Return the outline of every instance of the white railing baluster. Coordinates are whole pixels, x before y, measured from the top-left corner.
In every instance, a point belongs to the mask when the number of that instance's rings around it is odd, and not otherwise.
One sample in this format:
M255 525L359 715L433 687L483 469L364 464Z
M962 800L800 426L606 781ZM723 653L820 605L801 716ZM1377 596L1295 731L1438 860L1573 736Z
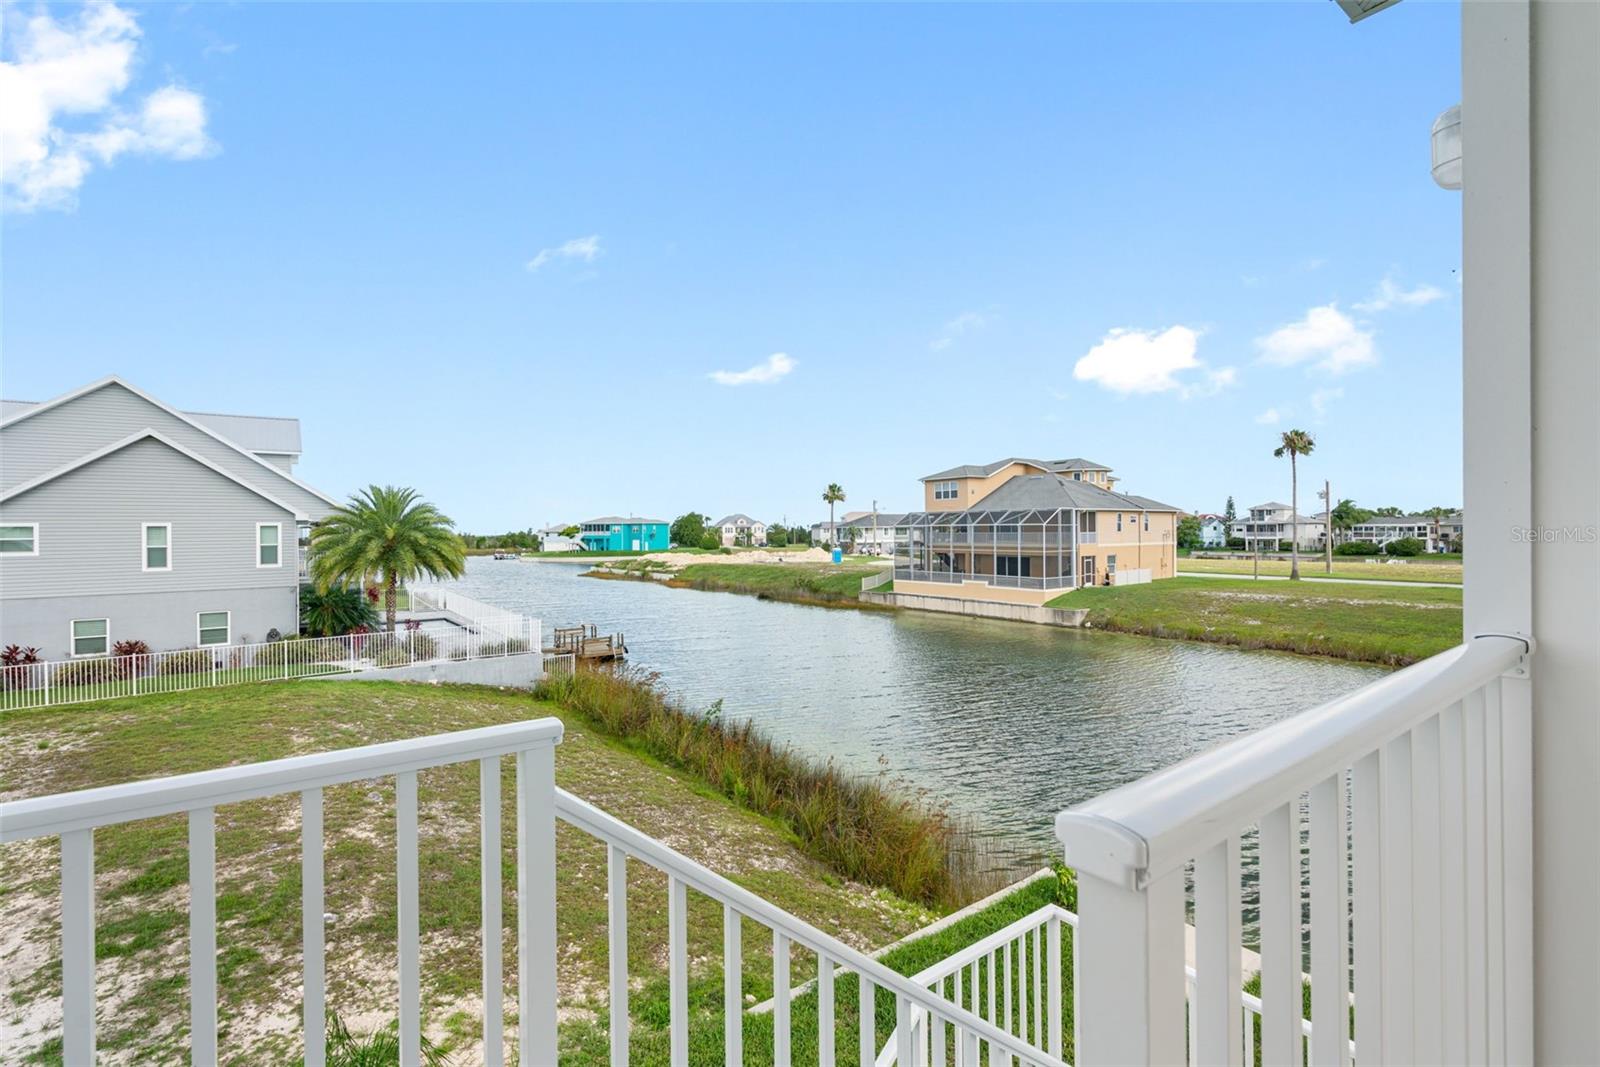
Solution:
M1262 818L1260 825L1260 911L1262 1030L1262 1064L1266 1067L1301 1063L1302 976L1301 890L1298 805L1292 802L1278 807Z
M1466 875L1464 805L1464 743L1461 705L1457 702L1444 710L1439 716L1440 758L1440 808L1447 816L1442 823L1440 841L1441 892L1439 918L1441 933L1441 1039L1440 1063L1466 1063L1466 943L1465 879Z
M1003 984L1003 1014L1000 1024L1002 1029L1009 1033L1015 1033L1013 1026L1013 1015L1015 1004L1015 998L1013 994L1013 943L1007 942L1003 950L1003 970L1001 975Z
M914 1055L913 1010L911 1003L904 995L896 995L896 1061L899 1067L909 1067L915 1063ZM993 1051L991 1047L991 1063L993 1060Z
M1353 886L1354 993L1361 1010L1355 1024L1356 1051L1353 1059L1360 1064L1381 1064L1387 1061L1384 984L1386 980L1384 915L1385 851L1383 844L1385 757L1381 749L1359 759L1352 768Z
M1033 944L1032 948L1034 1005L1033 1014L1035 1034L1033 1044L1037 1047L1043 1049L1047 1047L1046 1042L1043 1007L1044 987L1043 981L1042 944L1042 928L1036 927L1033 932Z
M631 1024L629 1002L627 876L627 855L621 848L611 844L607 849L607 869L610 1059L612 1067L628 1067Z
M773 1023L774 1029L773 1051L774 1067L790 1067L791 1022L790 1001L791 986L790 971L790 942L788 937L781 932L773 931L772 972L774 991Z
M945 1034L946 1024L942 1018L933 1015L931 1019L930 1033L931 1067L946 1067L947 1059L946 1038ZM945 980L941 978L932 990L940 995L944 995ZM820 1061L827 1064L827 1059Z
M1239 839L1231 836L1195 860L1196 994L1190 1010L1190 1026L1194 1033L1196 1062L1219 1067L1241 1067L1241 1049L1237 1039L1241 1009L1242 979L1240 958L1241 918L1240 904Z
M1029 981L1028 948L1029 936L1025 934L1017 940L1017 962L1018 966L1017 989L1018 994L1017 1003L1016 1034L1026 1041L1029 1039L1029 1003L1032 987Z
M1351 1062L1348 1038L1348 868L1345 773L1338 771L1313 787L1310 799L1310 857L1313 1019L1317 1022L1313 1035L1311 1061L1318 1067L1349 1067Z
M322 791L319 787L301 792L302 882L302 943L303 999L302 1023L305 1067L324 1067L326 1039L325 1024L325 953L323 819Z
M669 997L669 1054L672 1067L688 1067L687 952L686 913L686 885L676 877L669 877L668 884Z
M730 905L724 904L724 997L725 1067L742 1067L743 1062L742 937L741 915Z
M825 953L819 953L817 958L818 976L817 980L818 1026L818 1059L820 1064L833 1065L835 1061L835 1011L834 974L835 964Z
M957 1006L964 1006L963 994L962 971L958 966L951 975L953 993L952 1000ZM956 1067L963 1067L965 1054L959 1026L954 1032L954 1058Z
M82 829L61 833L62 909L62 940L63 1062L69 1064L93 1064L96 1054L94 845L92 829Z
M191 1064L213 1067L218 1061L217 1018L215 872L215 810L209 807L190 811L188 823L190 905L190 1006Z
M1501 734L1501 788L1503 828L1502 840L1501 903L1504 945L1504 1029L1505 1063L1532 1063L1534 1055L1533 1018L1533 864L1532 699L1531 682L1526 665L1520 665L1490 683L1499 695Z
M1048 1050L1053 1057L1062 1058L1063 1048L1063 1030L1062 1013L1065 991L1061 973L1061 920L1052 917L1047 927L1047 963L1050 995L1047 1002L1049 1015ZM1077 989L1077 961L1078 953L1074 950L1072 963L1074 976L1073 993L1075 998L1079 996ZM1075 1006L1073 1014L1075 1047L1076 1049L1078 1013Z
M1488 877L1486 850L1486 776L1485 706L1484 693L1480 690L1466 696L1462 702L1465 757L1465 803L1463 809L1465 822L1466 868L1465 875L1467 983L1467 1063L1482 1064L1487 1062L1487 1018L1486 945L1489 921L1486 909L1486 884Z
M874 984L865 974L858 974L858 1037L859 1067L875 1067L877 1050Z
M557 1062L556 930L555 867L554 748L548 746L517 753L518 825L519 1023L519 1053L522 1067L539 1067Z
M1500 683L1497 679L1483 690L1485 705L1485 869L1485 906L1488 918L1485 943L1484 971L1486 978L1487 1063L1508 1063L1505 1037L1505 1013L1507 990L1505 979L1506 958L1505 924L1497 918L1504 914L1505 801L1503 767L1503 732Z
M421 1055L420 952L418 885L419 879L417 809L417 774L413 771L397 773L395 786L396 818L397 911L399 1007L399 1050L402 1063L420 1063Z
M1412 794L1412 761L1411 738L1407 733L1386 744L1383 844L1384 850L1384 950L1385 1050L1389 1062L1414 1064L1413 1005L1414 918L1412 913L1414 890L1411 850Z
M985 987L987 1002L987 1013L983 1016L992 1024L996 1024L998 1019L996 988L996 969L997 960L996 953L991 951L984 959L986 976ZM988 1044L990 1064L994 1064L999 1057L999 1050L992 1039Z
M1411 857L1413 888L1413 991L1413 1054L1417 1063L1442 1063L1442 963L1441 892L1440 723L1436 716L1418 725L1411 732L1412 760L1412 796Z
M480 870L481 888L483 1019L483 1061L486 1067L500 1067L504 1062L502 869L501 759L497 756L479 760L480 794Z

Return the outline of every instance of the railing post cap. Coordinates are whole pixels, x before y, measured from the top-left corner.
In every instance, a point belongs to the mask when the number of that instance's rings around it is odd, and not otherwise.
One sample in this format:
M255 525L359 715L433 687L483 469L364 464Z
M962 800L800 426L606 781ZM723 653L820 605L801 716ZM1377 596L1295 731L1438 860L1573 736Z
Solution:
M1088 874L1131 891L1142 890L1149 863L1148 842L1141 836L1119 823L1095 814L1068 810L1058 814L1055 821L1055 831L1065 850L1065 862L1082 874Z

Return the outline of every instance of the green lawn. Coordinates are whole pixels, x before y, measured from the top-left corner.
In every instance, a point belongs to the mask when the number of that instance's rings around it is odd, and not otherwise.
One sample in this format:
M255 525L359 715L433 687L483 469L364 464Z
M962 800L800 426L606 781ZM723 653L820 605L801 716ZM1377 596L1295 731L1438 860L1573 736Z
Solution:
M837 565L830 563L736 564L697 563L681 568L671 583L703 590L735 592L805 603L843 603L858 607L862 580L885 569L882 563L847 563Z
M15 798L555 714L526 695L491 688L366 682L254 685L12 713L0 720L7 758L0 770L0 791ZM789 830L732 805L701 783L605 738L579 714L560 712L569 730L556 758L558 783L864 951L893 941L933 920L933 911L845 880L802 852ZM96 833L101 1049L108 1055L144 1062L180 1062L186 1057L186 823L166 816ZM297 805L288 797L228 805L218 810L217 851L222 1038L230 1063L287 1062L297 1055L300 922ZM392 778L325 790L329 1003L359 1030L393 1013L395 921ZM422 969L428 1032L471 1062L479 972L477 769L462 765L422 772L420 785ZM52 843L26 842L0 846L0 962L9 979L0 1061L59 1063L59 1046L23 1025L30 1005L59 994L59 853ZM558 831L558 915L563 1063L605 1063L606 920L604 847L563 824ZM634 984L635 1063L666 1063L665 878L635 862L630 869L630 971ZM694 1049L719 1047L721 906L690 893L689 921ZM892 961L906 973L1031 907L1024 900ZM769 936L746 923L743 976L748 1002L764 1000L772 993ZM507 760L504 783L507 983L515 966L512 770ZM815 1018L815 996L795 1004L797 1063L806 1044L803 1021ZM855 1023L854 983L839 983L840 1031ZM770 1048L770 1022L750 1016L747 1047ZM815 960L795 951L794 982L813 977ZM887 1037L892 1009L879 1010L880 1037Z
M1422 582L1461 583L1463 570L1459 555L1453 558L1429 555L1388 563L1389 557L1334 557L1332 576L1374 580ZM1255 573L1255 562L1248 559L1206 559L1182 558L1178 566L1179 571L1185 573L1223 573L1249 576ZM1274 558L1261 560L1259 573L1266 576L1288 576L1291 568L1290 560ZM1300 564L1301 575L1307 577L1327 577L1323 556L1302 557Z
M1302 583L1237 581L1180 577L1141 585L1074 590L1049 602L1051 607L1088 609L1087 623L1095 628L1332 656L1366 662L1405 665L1454 646L1462 640L1461 592L1455 589Z

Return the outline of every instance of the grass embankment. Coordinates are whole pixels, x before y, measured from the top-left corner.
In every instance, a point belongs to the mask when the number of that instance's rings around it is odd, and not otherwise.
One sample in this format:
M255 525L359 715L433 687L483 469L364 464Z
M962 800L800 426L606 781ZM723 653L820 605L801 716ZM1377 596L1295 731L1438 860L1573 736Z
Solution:
M1165 637L1214 642L1256 649L1273 649L1399 666L1415 662L1459 644L1462 638L1461 591L1450 589L1239 581L1180 577L1142 585L1078 589L1048 602L1051 607L1088 610L1087 623L1096 628Z
M1463 567L1459 557L1452 558L1431 556L1403 559L1389 564L1388 557L1334 557L1332 575L1325 573L1323 557L1301 557L1300 568L1301 576L1315 578L1329 577L1404 582L1431 582L1460 584L1463 579ZM1247 559L1212 559L1180 558L1178 568L1181 573L1211 573L1249 575L1256 573L1254 561ZM1262 559L1259 572L1262 576L1287 577L1292 569L1288 559Z
M673 569L673 576L664 583L675 587L752 595L760 598L813 605L863 607L859 599L862 580L885 569L884 563L817 563L739 564L695 563L676 569L649 561L625 565L615 569L640 577Z
M935 911L838 875L785 823L737 808L697 778L607 736L588 716L516 693L480 687L305 682L246 686L14 713L0 721L7 758L0 772L0 790L11 799L556 714L568 724L557 758L557 783L863 950L890 942L930 922ZM96 833L101 1050L140 1062L181 1062L187 1055L187 822L179 815L108 828ZM281 797L224 806L217 813L217 908L223 1046L229 1063L286 1062L297 1054L300 925L297 798ZM392 778L324 790L329 1003L356 1032L372 1031L394 1017L396 933ZM426 1029L463 1063L475 1061L480 961L477 768L457 765L420 774L422 972ZM0 1061L59 1063L59 1043L43 1037L59 1025L59 852L51 841L0 846L0 972L5 984ZM564 1062L602 1064L606 979L605 849L563 823L558 830L558 923ZM630 865L630 955L637 1048L665 1050L666 879L637 863ZM720 1001L721 906L690 893L689 952L699 1020ZM515 829L512 761L506 760L503 785L505 954L508 1007L515 1005ZM770 940L749 926L743 943L746 1000L771 996ZM809 978L815 961L796 953L795 982Z

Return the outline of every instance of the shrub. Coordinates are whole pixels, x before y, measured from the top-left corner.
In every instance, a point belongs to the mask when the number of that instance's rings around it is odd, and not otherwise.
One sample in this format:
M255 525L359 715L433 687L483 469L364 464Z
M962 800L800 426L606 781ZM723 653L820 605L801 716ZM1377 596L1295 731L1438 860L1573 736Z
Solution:
M1389 542L1383 547L1387 555L1398 557L1411 557L1421 555L1425 548L1424 542L1414 537L1404 537Z
M160 675L180 675L200 673L212 670L214 662L213 654L210 650L196 648L178 650L167 653L159 659L156 670Z
M715 533L708 531L701 536L698 547L706 551L715 551L721 548L722 546L720 537Z
M126 661L119 661L104 657L63 662L57 665L51 675L52 686L67 687L99 685L122 680L128 676Z
M0 682L6 690L20 690L29 688L41 681L41 672L28 669L41 661L38 648L34 646L20 646L16 644L10 644L0 651Z
M1372 556L1380 553L1380 548L1376 544L1362 541L1350 541L1335 546L1334 554L1344 556Z
M329 1013L327 1025L326 1052L326 1067L400 1067L401 1056L397 1022L393 1022L363 1037L354 1036L336 1013ZM451 1061L442 1048L423 1035L420 1049L422 1067L445 1067Z
M1230 549L1245 549L1245 542L1242 537L1230 537L1226 539L1226 547Z
M976 837L944 811L896 794L880 779L848 775L832 764L807 759L765 737L749 722L727 723L716 704L706 714L694 714L657 690L654 676L632 671L582 670L544 679L535 694L578 713L656 758L690 771L741 806L781 821L797 836L802 848L846 877L889 888L904 898L945 906L961 905L996 887L997 873L986 866Z
M283 636L277 628L270 628L265 637L265 642L270 644L282 640Z

